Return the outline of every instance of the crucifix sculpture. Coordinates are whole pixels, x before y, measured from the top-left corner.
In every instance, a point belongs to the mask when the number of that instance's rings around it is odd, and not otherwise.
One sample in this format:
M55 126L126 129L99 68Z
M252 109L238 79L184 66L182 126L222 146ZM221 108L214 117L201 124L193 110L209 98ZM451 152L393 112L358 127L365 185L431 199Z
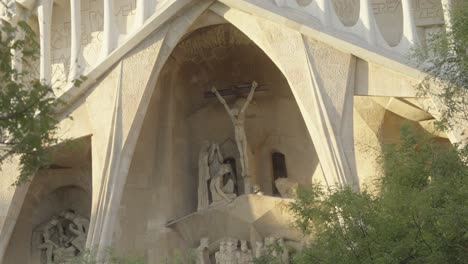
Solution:
M247 141L245 130L245 113L248 106L252 100L254 95L255 90L258 85L255 81L253 81L250 88L250 91L246 100L238 100L231 109L223 97L222 97L214 86L210 91L215 94L218 99L224 106L233 124L234 128L236 144L237 145L240 157L241 170L241 174L244 179L249 176L248 173ZM250 189L245 192L249 193Z

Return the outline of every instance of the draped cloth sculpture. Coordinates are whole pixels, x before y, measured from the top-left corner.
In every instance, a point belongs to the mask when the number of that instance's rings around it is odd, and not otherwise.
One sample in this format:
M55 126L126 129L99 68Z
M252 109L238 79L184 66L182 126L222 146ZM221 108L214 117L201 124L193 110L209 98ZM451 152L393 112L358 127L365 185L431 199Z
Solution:
M210 180L210 173L208 163L208 158L210 151L210 143L205 141L202 145L199 153L198 168L198 205L197 210L199 211L208 208L209 204L209 199L208 180Z
M210 144L208 142L204 142L200 151L199 156L198 169L199 173L198 190L198 205L197 210L199 211L207 208L210 204L210 193L211 195L211 204L212 204L224 201L229 202L237 196L233 192L234 188L233 175L233 171L230 164L225 164L223 156L218 145L214 143ZM232 175L227 181L224 185L224 175ZM208 187L208 181L209 183L209 190Z

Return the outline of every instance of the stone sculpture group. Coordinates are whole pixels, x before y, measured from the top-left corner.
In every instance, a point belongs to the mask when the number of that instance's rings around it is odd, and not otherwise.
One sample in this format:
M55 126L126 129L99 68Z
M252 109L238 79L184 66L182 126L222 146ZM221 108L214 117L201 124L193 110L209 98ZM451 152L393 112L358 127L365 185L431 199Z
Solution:
M54 217L43 226L40 231L41 239L40 243L37 247L43 252L41 255L41 263L44 264L69 263L77 256L85 250L86 237L89 225L89 220L76 214L73 210L67 210Z
M225 108L234 126L235 138L239 153L240 157L240 162L242 171L241 174L244 178L248 176L248 169L247 146L247 139L245 131L245 115L247 108L252 100L254 95L255 90L259 85L253 80L251 87L251 89L246 100L238 99L232 108L229 107L224 98L220 95L215 87L212 88L212 92L214 93Z
M229 202L237 196L234 192L235 177L234 172L230 164L224 163L224 158L220 150L219 145L214 143L204 142L199 154L199 162L198 166L199 172L198 195L198 211L208 208L209 204L214 204L224 201ZM226 182L224 185L225 177L228 177ZM210 194L211 196L211 203L210 202Z
M201 238L200 245L196 250L197 255L196 258L196 264L253 264L254 258L259 258L268 254L281 260L281 263L285 264L289 264L289 251L284 242L284 239L280 238L267 237L264 241L256 241L255 255L249 247L246 240L240 240L240 250L239 247L239 240L234 238L225 238L220 241L219 245L219 249L214 255L215 263L211 263L209 249L209 242L208 238Z
M199 153L198 168L199 172L198 193L198 211L208 208L209 205L218 203L224 201L228 202L235 198L234 187L237 184L233 169L230 164L226 164L218 144L214 143L204 142ZM245 187L244 189L246 193L250 193L251 189L248 176L247 140L245 130L245 113L248 106L252 100L258 84L254 81L251 86L247 99L241 99L236 101L234 107L230 108L223 97L222 97L214 86L211 90L219 100L224 106L233 124L236 143L239 153L239 160L241 167L241 174L244 179ZM226 175L230 176L225 184Z

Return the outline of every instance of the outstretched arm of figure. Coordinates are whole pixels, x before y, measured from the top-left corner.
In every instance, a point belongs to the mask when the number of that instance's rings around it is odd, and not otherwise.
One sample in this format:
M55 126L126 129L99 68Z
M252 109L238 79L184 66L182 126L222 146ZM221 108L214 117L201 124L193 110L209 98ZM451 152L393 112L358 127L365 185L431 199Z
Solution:
M255 90L258 86L258 83L255 81L252 82L251 90L240 112L241 114L245 112L248 106L252 100L254 95Z
M234 122L234 118L231 113L231 110L227 104L225 100L219 93L215 87L212 87L211 91L215 94L218 99L224 106L228 114L233 122Z

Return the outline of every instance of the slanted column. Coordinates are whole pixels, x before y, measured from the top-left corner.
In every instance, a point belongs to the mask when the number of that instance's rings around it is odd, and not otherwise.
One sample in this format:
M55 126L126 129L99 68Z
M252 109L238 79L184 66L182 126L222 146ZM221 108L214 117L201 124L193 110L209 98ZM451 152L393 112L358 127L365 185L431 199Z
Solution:
M81 16L80 11L81 7L80 0L71 0L71 48L70 65L70 69L68 78L70 82L71 81L79 77L79 75L82 71L81 58L80 54L81 50Z
M365 36L368 43L373 46L377 44L376 38L377 40L376 35L375 20L374 15L372 11L370 0L361 0L360 7L359 19L363 26L365 31Z
M40 79L46 84L50 84L51 80L51 28L53 4L53 0L40 0L37 11L38 15L39 28L40 34Z
M419 44L416 28L415 20L413 11L411 7L411 0L401 0L402 5L403 17L403 41L407 42L405 43L404 44L406 49L412 48L410 47Z
M116 40L117 33L113 14L114 6L113 1L109 0L104 0L104 19L103 34L103 38L102 45L100 53L100 60L104 60L114 49L116 46L117 38Z

